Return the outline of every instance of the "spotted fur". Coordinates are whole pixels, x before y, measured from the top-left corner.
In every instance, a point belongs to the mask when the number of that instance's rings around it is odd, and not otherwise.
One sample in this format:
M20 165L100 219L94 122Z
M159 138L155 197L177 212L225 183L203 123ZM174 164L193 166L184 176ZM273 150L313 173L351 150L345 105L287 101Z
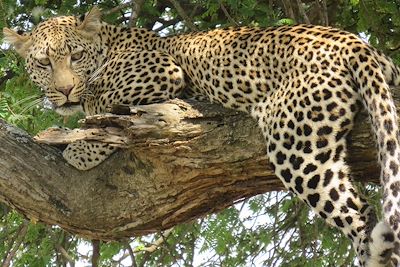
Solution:
M257 120L266 140L269 158L277 176L282 180L286 187L306 203L328 223L337 227L352 240L361 266L385 266L391 258L394 265L399 265L400 215L399 133L396 110L388 86L400 84L400 70L391 60L353 34L333 28L307 25L285 26L274 28L232 28L193 33L163 38L150 31L134 28L123 28L101 23L99 10L94 8L83 21L72 17L60 17L48 20L38 25L29 36L22 36L5 29L5 36L27 60L27 67L33 81L38 83L58 109L69 109L74 104L80 104L87 114L103 112L110 103L138 104L154 102L174 97L183 89L183 77L187 80L194 93L205 96L212 102L220 103L226 107L247 112ZM375 213L352 184L346 162L346 137L353 126L354 116L361 108L365 108L369 114L379 150L379 161L382 169L381 180L384 190L383 208L384 220L376 225ZM53 69L59 62L65 62L60 65L68 77L56 78L57 71L40 65L47 62ZM80 160L72 148L68 153L75 162ZM92 85L89 81L94 72L99 77ZM81 145L85 151L95 149L91 146Z

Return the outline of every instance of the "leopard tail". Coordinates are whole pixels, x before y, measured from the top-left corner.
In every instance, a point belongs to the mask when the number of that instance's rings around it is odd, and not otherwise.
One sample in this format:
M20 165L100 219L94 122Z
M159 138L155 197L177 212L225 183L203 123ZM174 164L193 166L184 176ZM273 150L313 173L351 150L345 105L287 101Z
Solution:
M383 187L383 221L377 224L371 233L370 248L370 260L367 266L377 266L372 263L377 262L382 264L392 258L396 266L400 263L399 258L400 252L399 248L400 242L400 146L398 117L392 96L390 86L395 86L400 84L400 70L389 58L369 47L369 45L361 48L358 52L349 57L349 67L352 71L353 75L353 79L359 89L359 95L368 113L371 120L377 143L379 161L381 169L381 183Z

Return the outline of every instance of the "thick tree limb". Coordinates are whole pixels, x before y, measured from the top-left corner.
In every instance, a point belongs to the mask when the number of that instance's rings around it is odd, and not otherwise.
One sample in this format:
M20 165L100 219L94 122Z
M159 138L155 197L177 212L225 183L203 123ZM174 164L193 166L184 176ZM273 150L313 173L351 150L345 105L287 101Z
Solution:
M76 170L65 163L59 150L45 144L39 144L21 131L0 120L0 200L12 206L33 220L38 220L50 224L57 224L69 231L93 239L114 240L158 231L222 209L242 199L269 191L283 189L281 182L275 177L267 161L263 138L254 121L244 114L210 104L178 101L168 103L145 106L132 109L134 114L129 116L105 115L87 118L83 128L75 131L50 130L36 137L38 141L48 143L66 143L79 139L103 141L127 148L114 154L105 162L92 170L84 172ZM365 116L360 116L352 137L349 160L355 179L365 181L378 181L379 172L376 162L374 141L370 133L370 126Z

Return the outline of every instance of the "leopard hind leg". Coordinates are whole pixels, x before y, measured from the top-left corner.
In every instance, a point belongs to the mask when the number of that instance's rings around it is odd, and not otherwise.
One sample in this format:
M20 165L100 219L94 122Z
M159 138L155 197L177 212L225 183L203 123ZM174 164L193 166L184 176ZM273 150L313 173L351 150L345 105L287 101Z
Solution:
M340 117L335 121L331 121L325 116L319 115L318 109L311 107L303 107L297 111L287 109L281 100L286 99L280 95L277 99L266 104L261 103L253 110L252 115L257 119L267 141L268 155L276 174L282 181L286 188L294 193L329 224L338 228L351 240L361 266L378 267L386 266L390 257L392 243L384 237L386 232L379 228L374 232L376 244L384 242L384 246L373 246L374 252L370 253L369 241L372 230L376 223L375 213L366 200L359 195L349 176L349 168L345 161L346 151L346 136L352 126L352 115ZM311 117L307 119L307 110L312 110ZM311 119L314 118L322 119L317 123Z

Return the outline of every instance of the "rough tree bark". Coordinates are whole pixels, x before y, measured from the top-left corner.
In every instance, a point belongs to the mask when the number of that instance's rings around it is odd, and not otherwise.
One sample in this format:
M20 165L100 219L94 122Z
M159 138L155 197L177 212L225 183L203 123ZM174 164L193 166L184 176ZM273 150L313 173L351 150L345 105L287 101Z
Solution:
M263 138L254 121L246 115L210 104L175 100L168 103L145 106L130 109L131 115L104 115L87 118L82 128L75 131L49 130L36 137L36 141L20 130L0 120L0 200L13 207L29 218L49 224L56 224L73 233L92 239L112 240L159 231L210 213L218 211L242 199L273 190L282 190L283 186L273 173L267 161ZM379 175L375 153L375 146L365 114L360 114L351 137L348 160L352 168L353 177L357 180L377 182ZM89 171L78 171L65 163L58 148L47 144L65 144L78 139L95 140L110 143L123 148L99 166Z

